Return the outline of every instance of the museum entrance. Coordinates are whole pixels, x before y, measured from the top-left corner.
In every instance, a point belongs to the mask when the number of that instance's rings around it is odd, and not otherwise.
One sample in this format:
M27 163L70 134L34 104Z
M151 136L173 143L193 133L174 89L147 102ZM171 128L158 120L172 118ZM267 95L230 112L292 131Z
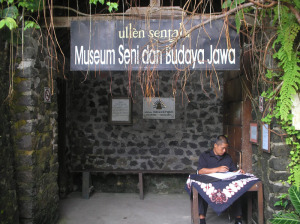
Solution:
M73 174L74 170L90 169L163 170L196 170L199 154L212 147L215 137L223 133L229 136L231 147L230 152L236 163L240 163L244 170L251 172L251 152L248 144L249 134L249 119L251 108L244 91L247 84L245 72L237 71L240 66L240 54L239 44L235 45L233 40L237 41L239 35L233 32L232 49L220 43L220 34L210 30L222 31L223 21L212 22L213 27L199 28L217 42L205 44L206 38L200 36L199 32L189 34L171 51L165 51L166 44L156 50L153 37L164 38L164 42L184 33L177 17L171 17L172 29L168 28L167 15L161 22L157 19L149 20L151 29L147 28L147 23L138 19L120 18L117 22L101 18L92 24L94 34L90 34L89 21L79 18L60 19L56 29L71 27L71 47L65 50L70 58L70 70L67 75L67 80L59 80L59 126L61 131L59 137L60 185L61 193L81 188L81 174ZM137 176L108 176L97 174L95 180L97 190L104 189L103 182L108 183L106 190L136 192ZM175 186L174 191L178 191L178 183L183 183L185 178L181 175L180 179L170 176L158 175L154 178L145 177L146 186L153 191L169 191L171 186ZM117 35L120 40L112 43L105 42L112 39L111 34ZM201 43L206 47L200 47L196 43ZM114 27L112 31L106 32L110 27ZM63 37L58 41L67 42ZM190 28L187 21L185 29ZM102 33L107 34L101 37Z

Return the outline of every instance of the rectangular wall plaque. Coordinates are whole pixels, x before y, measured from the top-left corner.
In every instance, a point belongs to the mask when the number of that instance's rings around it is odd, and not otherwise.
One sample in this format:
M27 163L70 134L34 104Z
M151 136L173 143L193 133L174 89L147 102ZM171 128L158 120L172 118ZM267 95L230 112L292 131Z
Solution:
M131 98L125 97L111 97L110 95L109 100L110 104L109 109L109 122L113 124L128 124L128 125L132 124L132 102Z
M152 98L148 98L144 97L143 100L143 118L146 119L175 119L175 98L160 98L156 97Z
M261 139L262 139L261 147L264 152L270 153L270 132L269 125L263 123L261 127L261 137L262 135Z
M258 143L258 136L257 123L253 122L251 122L250 125L250 142L254 143Z

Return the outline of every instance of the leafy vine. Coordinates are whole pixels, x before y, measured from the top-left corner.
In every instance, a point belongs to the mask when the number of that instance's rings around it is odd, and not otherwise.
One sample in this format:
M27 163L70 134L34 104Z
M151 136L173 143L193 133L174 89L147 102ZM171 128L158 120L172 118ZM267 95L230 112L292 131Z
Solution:
M245 0L226 0L222 7L229 10L240 8L235 14L235 18L236 28L238 33L243 26L247 28L247 24L245 20L245 15L249 12L255 10L255 24L263 25L265 18L272 19L272 27L276 29L276 38L273 43L272 48L274 53L272 55L275 62L277 62L277 68L266 68L264 61L260 57L256 59L259 65L263 63L261 73L262 81L265 85L269 85L268 90L263 92L261 96L265 97L268 104L267 109L264 114L267 114L262 118L262 122L270 124L274 118L286 133L285 143L291 146L290 156L291 160L288 168L290 172L288 183L294 183L298 181L299 174L300 152L300 131L295 129L292 122L293 116L291 112L294 97L299 94L300 84L299 34L300 28L299 12L300 6L299 1L287 0L279 2L267 0L265 3L261 2L249 0L250 3L254 4L246 8L241 7L246 5ZM256 26L253 26L252 33L254 38ZM254 39L251 45L255 45ZM260 17L256 16L260 13ZM255 9L253 6L257 6Z
M292 124L293 115L291 113L293 102L293 98L299 93L300 83L300 69L299 65L300 61L299 56L297 36L299 35L300 27L299 23L298 23L294 14L290 12L288 7L284 5L277 5L274 9L275 16L273 21L273 25L277 25L277 38L274 42L272 47L276 51L273 55L273 58L278 61L278 66L280 69L275 72L269 69L266 77L273 82L279 83L281 84L276 87L281 86L280 90L272 86L268 90L263 93L269 103L269 112L262 120L263 122L270 123L274 117L288 136L285 138L286 144L291 145L290 157L291 155L291 161L289 165L290 176L289 179L289 183L292 183L296 181L295 177L300 162L300 131L295 129L295 128ZM295 7L299 10L299 5Z

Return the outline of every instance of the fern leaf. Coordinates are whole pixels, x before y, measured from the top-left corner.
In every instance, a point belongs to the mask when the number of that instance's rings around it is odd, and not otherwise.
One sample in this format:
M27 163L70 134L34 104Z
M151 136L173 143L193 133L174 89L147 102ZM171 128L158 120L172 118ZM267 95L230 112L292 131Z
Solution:
M299 215L300 213L300 192L298 191L296 186L292 185L289 189L289 192L288 190L290 197L291 201L294 207L298 213Z
M294 214L288 213L284 213L280 215L279 215L274 218L269 220L272 224L300 224L300 220L298 216Z
M235 16L235 20L237 33L239 33L241 25L241 20L243 17L243 11L241 10L237 12Z

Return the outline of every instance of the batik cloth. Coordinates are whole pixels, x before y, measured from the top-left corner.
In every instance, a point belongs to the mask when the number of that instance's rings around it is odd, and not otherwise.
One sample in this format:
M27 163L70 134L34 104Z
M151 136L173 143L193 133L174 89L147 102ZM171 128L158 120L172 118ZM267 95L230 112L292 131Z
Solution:
M203 199L207 202L212 209L219 215L224 211L253 186L256 182L261 181L252 174L247 174L242 175L238 175L234 178L229 180L222 180L212 179L206 178L209 176L203 175L191 174L188 178L186 184L186 189L191 196L191 191L192 187L196 187L195 188ZM211 179L211 182L207 181Z

